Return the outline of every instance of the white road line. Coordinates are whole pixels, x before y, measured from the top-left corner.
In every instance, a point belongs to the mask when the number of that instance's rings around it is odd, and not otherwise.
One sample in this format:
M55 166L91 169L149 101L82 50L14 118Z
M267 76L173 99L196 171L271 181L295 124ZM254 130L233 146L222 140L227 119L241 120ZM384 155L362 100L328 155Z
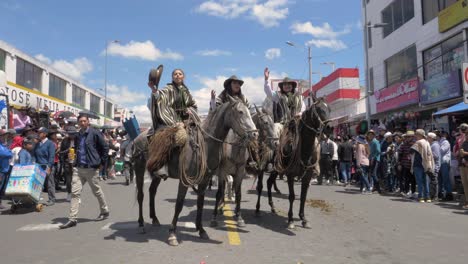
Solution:
M30 224L17 229L17 231L43 231L58 230L61 224Z

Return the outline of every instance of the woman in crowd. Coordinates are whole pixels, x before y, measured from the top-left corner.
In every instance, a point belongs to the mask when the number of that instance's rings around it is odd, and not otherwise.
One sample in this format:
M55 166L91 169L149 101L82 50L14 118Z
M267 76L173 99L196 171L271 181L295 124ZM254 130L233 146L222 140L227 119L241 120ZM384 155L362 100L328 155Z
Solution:
M356 168L360 177L360 190L362 194L370 194L372 193L370 187L368 175L369 173L369 148L366 140L364 136L358 136L356 140L357 145L356 150Z

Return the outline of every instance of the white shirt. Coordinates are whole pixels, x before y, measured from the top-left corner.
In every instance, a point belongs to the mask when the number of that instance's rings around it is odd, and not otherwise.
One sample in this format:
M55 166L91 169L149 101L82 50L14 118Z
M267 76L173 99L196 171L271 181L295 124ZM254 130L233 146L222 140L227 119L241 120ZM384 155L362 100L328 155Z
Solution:
M271 86L270 88L269 81L267 80L265 80L264 89L265 94L274 102L279 102L279 98L278 93L277 91L272 91ZM306 109L306 105L303 100L301 110L298 114L298 115L305 111Z
M338 146L334 141L330 140L328 141L331 142L333 145L333 151L332 160L338 160Z

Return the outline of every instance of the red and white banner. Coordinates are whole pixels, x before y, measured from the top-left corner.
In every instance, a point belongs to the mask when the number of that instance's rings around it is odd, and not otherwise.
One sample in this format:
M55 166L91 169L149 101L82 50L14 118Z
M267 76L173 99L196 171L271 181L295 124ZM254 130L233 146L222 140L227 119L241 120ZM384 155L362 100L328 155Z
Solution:
M383 112L397 108L407 105L417 103L419 102L419 91L418 87L419 85L419 81L418 77L416 77L407 81L393 85L375 92L374 96L376 100L376 112L378 113Z

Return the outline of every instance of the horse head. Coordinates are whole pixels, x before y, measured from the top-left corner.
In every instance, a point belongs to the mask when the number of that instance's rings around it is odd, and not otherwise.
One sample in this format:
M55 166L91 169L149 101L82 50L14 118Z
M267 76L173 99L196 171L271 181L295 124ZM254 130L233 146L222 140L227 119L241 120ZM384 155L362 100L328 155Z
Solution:
M246 140L249 141L256 139L258 135L257 129L253 121L249 110L247 106L240 100L232 97L228 95L228 102L229 106L226 110L224 117L224 125L232 129L237 135Z
M311 107L304 112L302 116L302 120L306 127L313 131L317 133L321 133L324 128L329 121L330 111L331 111L328 105L323 97L319 98L315 98L314 102Z
M272 118L264 109L260 110L259 110L257 106L255 104L256 114L256 115L254 119L254 123L255 123L260 132L263 136L267 145L270 149L275 149L278 144L279 138L276 132L274 122Z

